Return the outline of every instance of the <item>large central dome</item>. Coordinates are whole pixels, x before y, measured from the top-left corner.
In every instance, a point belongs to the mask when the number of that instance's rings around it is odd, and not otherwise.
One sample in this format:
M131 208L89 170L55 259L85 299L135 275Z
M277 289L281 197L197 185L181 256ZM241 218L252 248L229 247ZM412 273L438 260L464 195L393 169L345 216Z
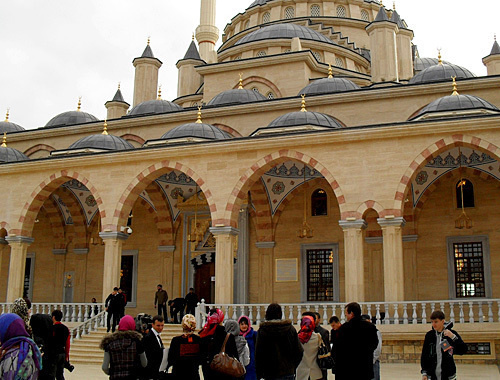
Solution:
M271 39L278 39L283 38L290 39L298 37L303 40L309 40L327 43L332 45L336 44L334 42L322 34L310 28L294 24L286 23L284 24L277 24L263 27L247 35L235 43L235 46L247 43Z

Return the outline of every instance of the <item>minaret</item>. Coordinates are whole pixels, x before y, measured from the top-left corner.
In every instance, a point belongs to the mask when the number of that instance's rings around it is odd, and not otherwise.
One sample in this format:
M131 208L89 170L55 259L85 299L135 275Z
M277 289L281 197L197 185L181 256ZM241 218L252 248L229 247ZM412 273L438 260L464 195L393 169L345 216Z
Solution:
M198 43L201 59L208 63L213 63L217 62L217 54L214 46L219 38L219 29L215 26L216 20L216 0L201 0L200 23L196 30L196 38Z
M105 107L107 108L107 119L112 119L119 118L125 115L130 105L125 101L121 92L120 85L118 83L118 88L112 100L105 103Z
M487 75L500 75L500 47L496 39L496 34L494 38L494 43L491 51L489 55L483 58L483 63L487 68Z
M195 66L201 65L203 64L194 40L194 34L193 39L183 59L179 60L176 65L178 69L178 82L177 97L181 97L186 95L195 94L203 82L202 76L196 71Z
M382 5L374 21L365 28L370 38L371 62L371 74L373 82L399 81L398 68L398 57L396 37L399 30L397 23L390 21L383 5Z
M398 29L396 37L397 54L398 62L398 75L400 80L409 80L414 76L413 63L412 40L414 36L413 31L409 29L396 10L395 1L394 3L392 15L390 20L398 25Z
M133 106L134 106L143 102L156 99L156 93L158 85L158 73L159 69L162 65L162 62L158 59L154 57L150 44L150 40L148 37L148 43L141 57L136 58L132 61L135 68L135 74L134 91Z

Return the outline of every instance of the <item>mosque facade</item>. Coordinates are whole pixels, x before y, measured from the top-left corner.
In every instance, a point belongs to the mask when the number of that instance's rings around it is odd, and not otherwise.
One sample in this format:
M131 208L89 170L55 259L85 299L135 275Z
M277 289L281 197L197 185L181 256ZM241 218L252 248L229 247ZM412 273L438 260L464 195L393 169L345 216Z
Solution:
M221 33L215 25L216 0L201 0L200 23L184 57L175 62L178 69L178 97L171 101L162 99L158 86L158 73L164 63L155 56L149 41L142 55L132 60L135 71L134 95L129 105L119 89L107 104L107 121L84 112L84 105L58 115L37 130L25 130L7 118L0 126L4 138L0 151L0 186L3 195L0 210L0 299L10 301L25 294L36 302L87 302L93 297L102 302L114 286L121 286L127 293L131 310L151 312L155 286L161 282L171 298L184 296L191 286L205 300L220 303L296 303L365 301L384 302L500 298L500 278L494 269L500 265L500 236L496 211L500 205L500 48L496 41L483 60L489 74L481 77L454 63L419 56L411 28L394 9L387 9L376 0L255 0L224 27L220 49L214 50Z

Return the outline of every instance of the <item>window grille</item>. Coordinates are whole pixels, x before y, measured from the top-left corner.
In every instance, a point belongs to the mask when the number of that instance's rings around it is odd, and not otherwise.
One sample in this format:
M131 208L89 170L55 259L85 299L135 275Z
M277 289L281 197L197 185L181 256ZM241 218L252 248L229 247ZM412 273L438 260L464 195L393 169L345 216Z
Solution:
M250 20L247 20L245 23L244 29L248 29L250 26Z
M346 17L346 8L342 6L339 6L336 8L337 12L337 17Z
M313 4L310 9L312 18L313 17L319 17L321 15L320 6L316 4Z
M257 87L253 87L252 90L253 91L257 93L260 93L259 89Z
M344 68L344 63L342 59L337 57L335 60L335 65L338 67Z
M271 13L268 12L264 13L262 20L262 23L269 23L270 21L270 14Z
M333 301L333 279L334 275L333 252L331 249L312 249L307 251L307 301L311 302L322 301Z
M266 51L260 51L257 53L257 57L263 57L267 55Z
M273 92L268 92L266 96L268 100L269 99L275 99L275 96Z
M483 254L483 245L481 241L476 242L463 242L453 243L455 277L456 297L460 298L477 297L486 297L485 286Z
M361 19L365 21L369 21L369 15L367 11L365 10L361 10Z
M295 17L294 7L287 7L285 10L285 19L290 19Z
M314 57L315 57L318 62L322 62L322 58L320 53L316 51L313 51L312 53Z

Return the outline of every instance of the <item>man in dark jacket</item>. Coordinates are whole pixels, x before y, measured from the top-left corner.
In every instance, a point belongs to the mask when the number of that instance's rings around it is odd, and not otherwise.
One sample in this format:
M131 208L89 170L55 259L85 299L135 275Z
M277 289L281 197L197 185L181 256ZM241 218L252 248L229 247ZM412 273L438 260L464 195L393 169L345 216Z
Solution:
M64 380L64 374L65 362L69 363L70 341L70 333L68 328L63 324L61 322L63 315L61 310L54 310L51 315L52 315L53 327L53 336L52 347L54 351L56 380Z
M198 303L198 297L194 291L194 288L189 288L189 293L185 296L186 306L186 314L190 314L195 315L195 310Z
M167 312L166 307L168 299L168 293L162 288L162 284L158 284L157 287L157 293L156 291L155 296L154 307L156 308L158 304L158 315L162 315L162 311L164 320L168 322Z
M273 303L268 306L265 317L266 321L260 324L256 344L255 355L257 378L268 380L294 380L296 369L302 360L303 352L303 348L298 338L298 335L290 320L282 320L282 310L279 304Z
M462 355L467 352L467 346L457 332L451 329L452 323L445 324L445 314L441 311L435 311L431 314L432 330L426 333L421 356L422 380L441 380L455 378L456 374L456 368L453 357L454 354Z
M105 309L107 312L107 332L111 331L115 333L116 326L119 322L120 316L120 312L122 308L123 302L123 298L118 292L118 287L115 287L110 295L109 294L105 301ZM112 319L112 326L111 323L111 317Z
M153 317L153 322L152 327L147 335L143 338L142 343L143 344L147 359L146 375L145 379L158 379L159 375L159 370L162 362L164 351L164 346L160 336L164 326L164 320L162 316L158 315Z
M168 305L170 306L170 315L172 319L171 322L176 324L181 323L182 319L184 315L184 311L186 304L186 300L183 298L178 297L172 300L168 301ZM178 315L180 312L180 317L178 320Z
M357 303L353 302L345 306L345 313L347 322L342 325L338 331L338 336L335 341L334 351L336 367L336 380L371 380L373 377L373 353L377 346L378 342L377 331L374 325L361 320L361 306Z

